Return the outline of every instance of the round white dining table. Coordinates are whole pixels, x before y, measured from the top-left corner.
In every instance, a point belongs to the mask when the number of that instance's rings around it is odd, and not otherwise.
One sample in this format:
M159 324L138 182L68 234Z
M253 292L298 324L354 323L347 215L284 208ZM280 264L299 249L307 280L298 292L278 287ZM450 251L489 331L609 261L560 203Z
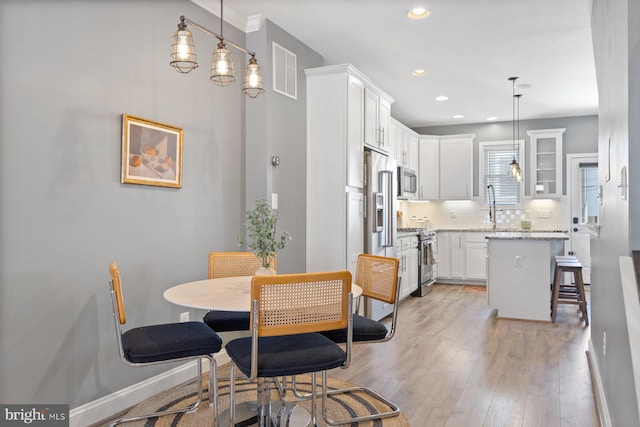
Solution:
M234 277L207 279L176 285L166 290L163 294L165 300L174 304L192 308L208 310L241 311L250 311L251 303L251 280L253 276L238 276ZM352 284L352 293L354 299L362 294L362 288L356 284Z

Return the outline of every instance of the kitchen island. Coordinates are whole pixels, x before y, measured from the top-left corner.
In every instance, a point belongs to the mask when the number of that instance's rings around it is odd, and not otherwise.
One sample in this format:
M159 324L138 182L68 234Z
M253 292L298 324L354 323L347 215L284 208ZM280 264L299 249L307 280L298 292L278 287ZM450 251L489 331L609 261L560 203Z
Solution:
M488 240L487 251L487 282L488 302L490 307L496 309L498 317L542 321L550 321L550 301L551 297L550 288L553 278L555 256L564 254L564 241L570 238L564 233L534 232L496 232L485 236Z

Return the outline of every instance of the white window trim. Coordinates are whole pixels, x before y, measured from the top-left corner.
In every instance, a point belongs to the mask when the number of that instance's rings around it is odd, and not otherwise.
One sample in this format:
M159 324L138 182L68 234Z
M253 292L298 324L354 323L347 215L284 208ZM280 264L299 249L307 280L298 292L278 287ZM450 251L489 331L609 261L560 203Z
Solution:
M486 192L484 188L484 152L486 146L496 146L501 145L512 147L514 142L510 140L508 141L489 141L479 142L479 155L478 159L479 167L478 183L479 187L479 194L481 201L481 206L485 208L485 196ZM520 192L521 196L519 205L503 205L497 204L498 207L518 209L524 207L525 191L526 169L522 166L526 164L525 153L525 140L515 140L518 147L519 163L522 173L523 178L520 184Z

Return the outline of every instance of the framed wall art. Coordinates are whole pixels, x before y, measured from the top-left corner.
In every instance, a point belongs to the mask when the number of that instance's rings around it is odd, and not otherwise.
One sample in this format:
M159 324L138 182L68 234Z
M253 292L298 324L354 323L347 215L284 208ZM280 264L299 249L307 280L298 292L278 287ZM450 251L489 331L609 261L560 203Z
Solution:
M122 114L122 155L121 178L122 183L181 188L183 129L141 118Z

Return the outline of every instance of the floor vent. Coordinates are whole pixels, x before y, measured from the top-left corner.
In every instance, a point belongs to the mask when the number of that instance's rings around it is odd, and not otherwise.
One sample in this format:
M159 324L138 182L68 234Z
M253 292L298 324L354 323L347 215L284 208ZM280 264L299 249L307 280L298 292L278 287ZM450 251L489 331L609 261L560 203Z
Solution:
M463 285L460 289L460 291L466 291L485 292L486 290L486 286L480 285Z

